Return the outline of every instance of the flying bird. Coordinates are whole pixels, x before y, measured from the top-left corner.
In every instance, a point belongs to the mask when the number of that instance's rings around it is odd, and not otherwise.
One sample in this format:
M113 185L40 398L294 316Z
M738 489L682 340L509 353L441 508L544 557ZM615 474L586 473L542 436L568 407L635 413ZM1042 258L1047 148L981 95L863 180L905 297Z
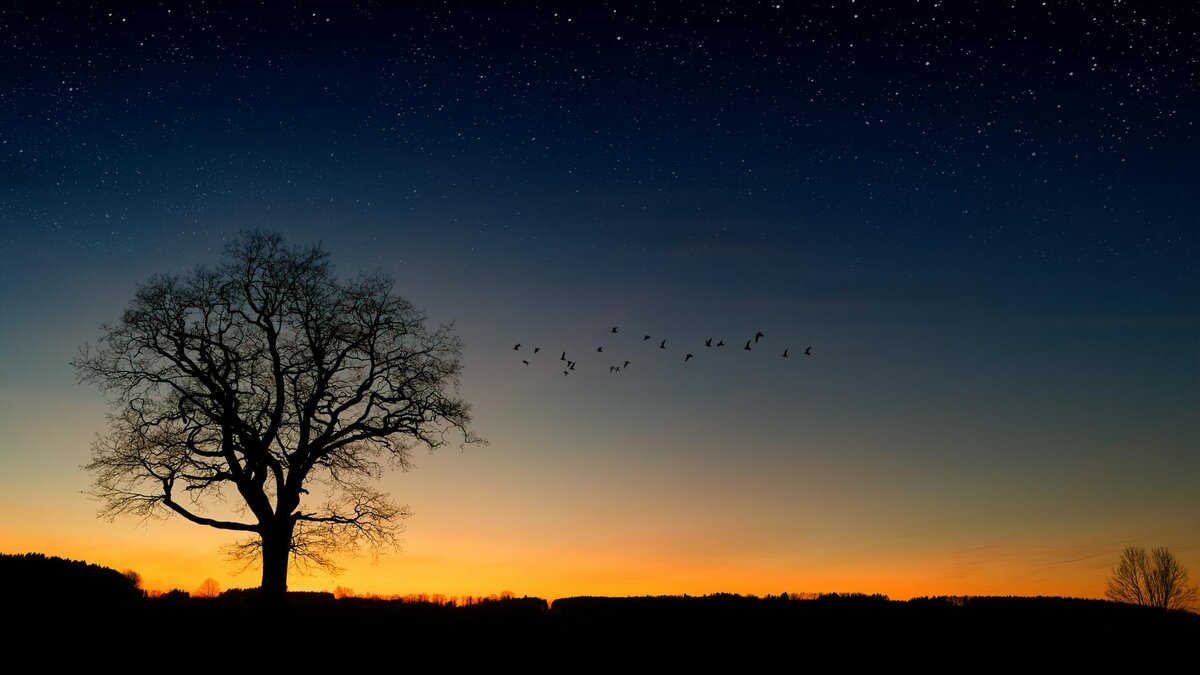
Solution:
M530 364L531 363L527 360L524 360L522 361L524 365L529 366Z
M568 370L564 370L563 372L564 376L570 375Z
M708 338L705 342L705 346L707 347L711 347L712 345L712 338Z
M789 357L788 351L789 350L785 348L784 352L783 352L782 356L786 358Z
M811 355L811 351L812 347L810 346L808 347L807 347L804 353L806 355Z
M651 336L649 335L644 335L643 341L651 339Z
M660 343L659 348L661 349L665 349L665 344L666 340L665 339Z
M623 367L627 368L629 366L631 362L627 360L623 362L625 363L624 364Z
M616 366L610 366L610 373L612 373L616 372Z
M744 350L751 350L751 346L750 345L751 341L749 340L748 339L744 347Z
M602 347L598 347L596 351L599 352L603 352L603 347L601 346Z
M566 360L565 357L565 350L560 357L560 360Z
M618 327L614 326L611 330L612 333L617 333L618 331Z
M517 343L513 348L515 350L519 350L521 345L521 343Z
M575 368L575 362L573 361L568 361L568 369L570 370L574 370Z
M534 354L538 353L540 350L540 348L539 347L535 347L533 351Z
M723 340L719 340L716 346L718 347L722 347L726 345L725 344Z
M694 355L689 353L685 355L685 363L692 358L693 358Z
M755 335L754 340L756 344L758 342L760 338L764 337L764 335L761 331L757 331Z

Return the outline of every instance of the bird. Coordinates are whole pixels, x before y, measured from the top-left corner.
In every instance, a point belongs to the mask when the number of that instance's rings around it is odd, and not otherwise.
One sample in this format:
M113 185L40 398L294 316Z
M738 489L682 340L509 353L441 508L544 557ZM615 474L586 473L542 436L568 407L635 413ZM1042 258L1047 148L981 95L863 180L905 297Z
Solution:
M712 345L712 338L708 338L705 342L705 346L707 347L711 347Z
M524 365L529 366L530 364L531 363L527 360L522 360L522 362Z
M665 339L660 343L659 348L661 349L665 349L665 345L666 341Z
M786 358L789 357L788 351L789 350L785 348L784 352L783 352L782 356Z
M533 351L534 354L538 353L540 350L540 348L539 347L535 347Z
M693 358L694 355L689 353L685 355L685 363L692 358Z
M565 357L565 350L560 357L560 360L566 360Z
M610 373L612 373L616 372L616 366L610 366Z
M644 335L643 341L651 339L652 336L648 335Z
M744 347L744 350L751 350L750 342L752 341L748 340L747 341Z
M575 362L573 361L568 361L568 369L570 370L574 370L575 368Z
M521 345L521 343L517 343L513 348L515 350L519 350Z
M602 347L598 347L596 351L599 352L603 352L603 347L601 346Z
M563 372L564 376L570 375L568 370L564 370Z
M723 340L719 340L716 346L718 347L722 347L726 345L725 344Z
M764 337L764 335L761 331L757 331L754 338L755 343L757 343L761 337Z
M612 333L617 333L618 331L618 327L614 326L611 330Z
M631 362L625 359L623 367L627 368L630 364Z
M811 351L812 347L810 346L808 347L807 347L804 353L806 355L811 355Z

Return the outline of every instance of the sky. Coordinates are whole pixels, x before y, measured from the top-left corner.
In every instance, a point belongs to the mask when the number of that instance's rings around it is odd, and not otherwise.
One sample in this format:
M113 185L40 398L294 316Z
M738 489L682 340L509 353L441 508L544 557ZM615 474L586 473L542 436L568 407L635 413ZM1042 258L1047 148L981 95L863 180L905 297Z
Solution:
M1200 129L1200 7L1175 2L779 2L409 3L5 3L0 18L0 552L38 551L141 572L149 588L257 585L220 553L230 535L175 520L100 520L83 469L108 410L103 393L78 383L69 361L126 307L140 281L219 261L223 245L246 228L274 229L296 244L322 243L342 276L379 269L433 322L453 322L464 343L461 395L473 405L473 429L490 442L418 455L414 471L387 473L381 486L410 509L402 552L344 558L342 575L292 575L291 588L458 595L610 595L856 591L891 595L1061 595L1097 597L1125 545L1167 546L1200 578ZM578 354L576 370L564 377L559 352Z

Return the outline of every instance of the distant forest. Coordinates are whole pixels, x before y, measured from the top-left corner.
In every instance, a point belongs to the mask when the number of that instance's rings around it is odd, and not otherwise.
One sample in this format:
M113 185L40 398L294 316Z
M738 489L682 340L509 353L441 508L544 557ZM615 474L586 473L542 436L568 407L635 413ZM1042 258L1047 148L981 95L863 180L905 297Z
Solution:
M211 598L196 598L181 590L150 596L139 588L137 574L40 554L0 555L0 603L9 618L24 617L6 637L40 639L49 626L102 648L129 639L132 627L147 650L169 652L178 634L204 634L216 626L229 635L250 635L271 624L305 631L328 641L345 635L362 644L382 644L403 636L406 643L428 646L517 645L581 654L649 653L697 656L704 653L743 654L751 663L778 649L828 653L833 648L848 662L866 655L888 658L1005 655L1062 655L1089 660L1117 656L1161 658L1188 653L1200 638L1200 615L1183 611L1168 611L1101 600L1042 597L938 597L896 601L881 595L848 594L751 596L722 593L703 596L577 597L554 600L505 595L454 603L423 596L397 600L329 593L290 593L286 610L262 608L255 589L232 589ZM242 655L267 658L254 641L233 641L230 648Z
M132 600L141 599L144 595L136 575L93 564L35 553L15 554L0 554L0 578L7 581L0 585L0 598L8 599L23 598L54 598Z

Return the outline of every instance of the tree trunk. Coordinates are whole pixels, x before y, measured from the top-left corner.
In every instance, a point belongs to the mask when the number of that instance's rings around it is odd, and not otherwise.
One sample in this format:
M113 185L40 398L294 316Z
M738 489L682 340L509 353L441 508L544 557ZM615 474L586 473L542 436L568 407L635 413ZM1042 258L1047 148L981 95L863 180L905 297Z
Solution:
M264 605L278 607L286 605L287 580L294 524L289 517L282 523L266 529L262 533L262 576L260 590L260 596Z

